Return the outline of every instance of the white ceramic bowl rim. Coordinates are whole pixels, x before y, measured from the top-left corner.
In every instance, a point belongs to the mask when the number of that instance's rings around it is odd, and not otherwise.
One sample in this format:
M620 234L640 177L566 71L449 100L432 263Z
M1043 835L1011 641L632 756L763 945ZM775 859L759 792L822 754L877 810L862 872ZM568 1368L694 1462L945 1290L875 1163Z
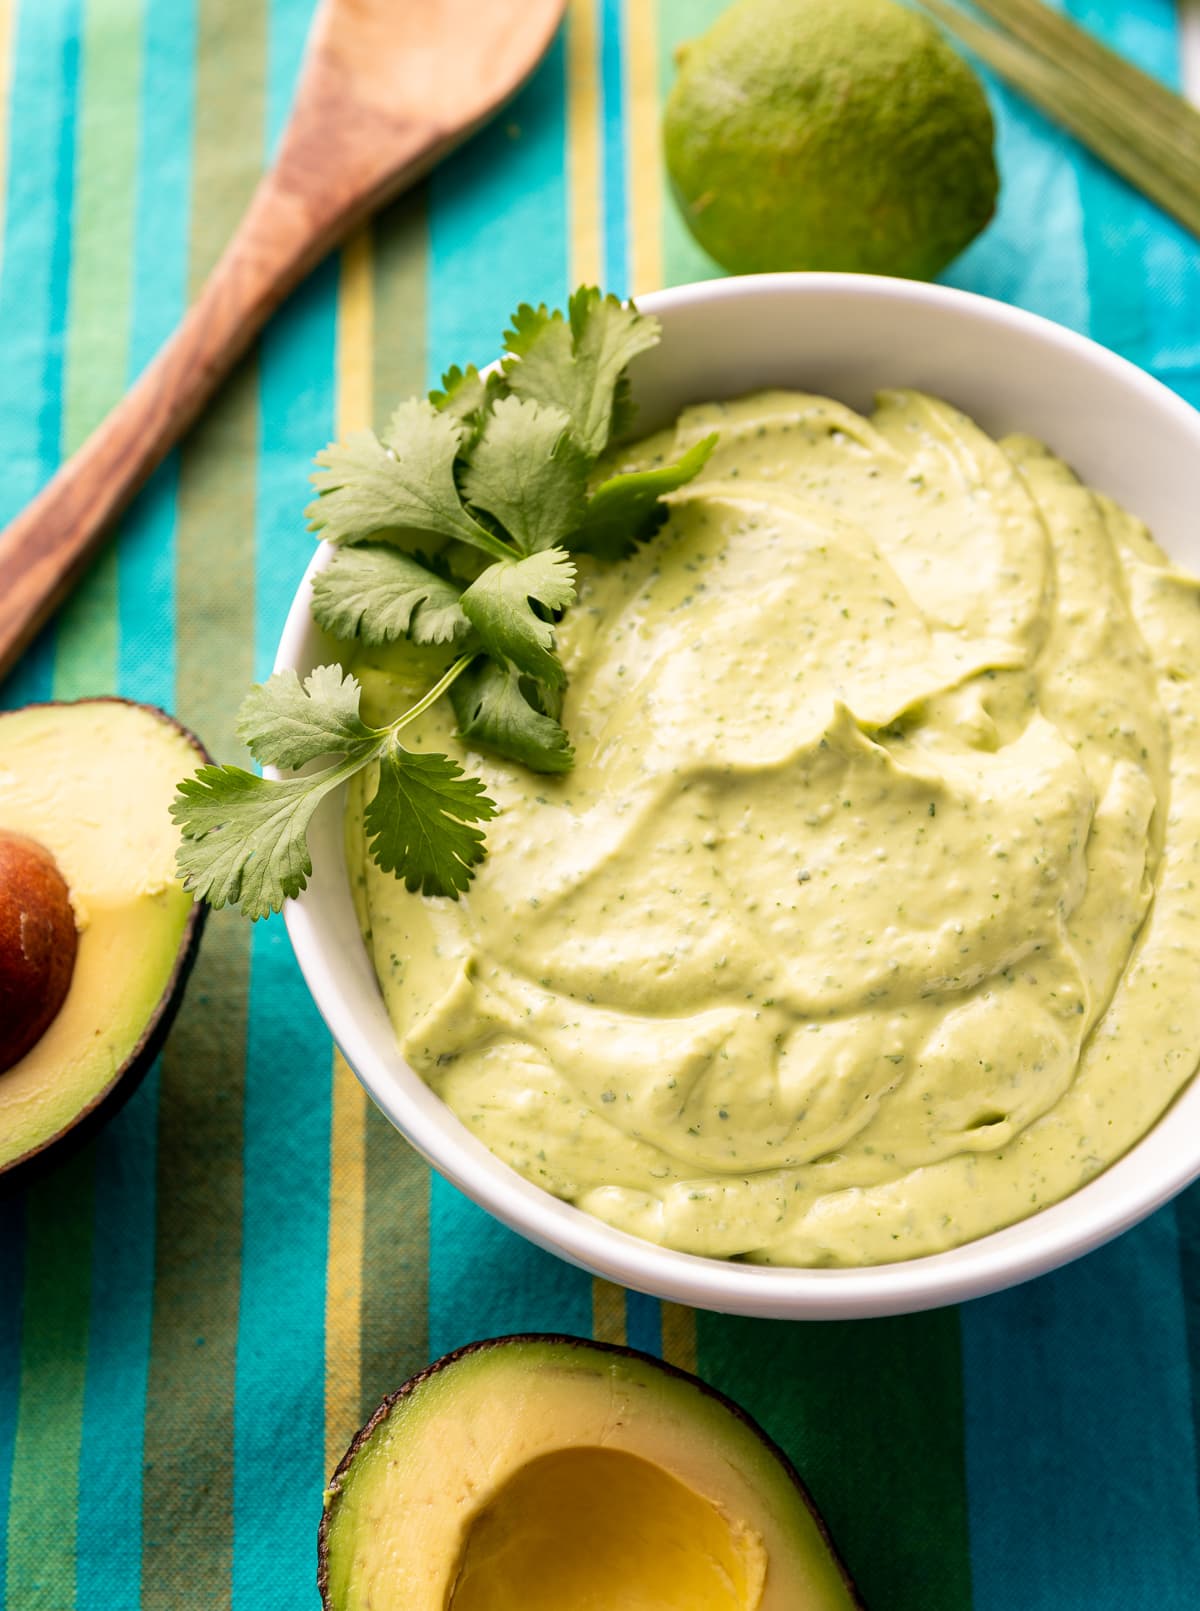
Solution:
M1149 1136L1111 1168L1067 1199L1009 1228L944 1253L888 1265L843 1269L778 1268L699 1257L665 1249L620 1232L527 1182L486 1150L400 1059L375 985L375 1004L364 993L362 964L371 967L360 941L353 990L346 969L356 936L345 923L350 903L337 828L324 832L323 854L308 892L285 908L288 931L304 978L336 1042L375 1102L420 1152L469 1197L535 1243L621 1284L695 1306L750 1315L828 1319L911 1312L992 1292L1059 1266L1134 1225L1200 1175L1200 1138L1154 1159L1154 1167L1133 1167ZM640 297L639 306L664 320L666 353L676 324L695 340L695 320L733 311L732 324L768 313L780 326L812 309L811 339L824 306L845 308L847 329L869 320L927 320L932 312L968 348L974 331L985 345L1012 346L1014 365L1039 348L1046 378L1060 371L1080 375L1069 405L1077 413L1091 388L1119 396L1127 420L1144 412L1171 452L1185 447L1200 464L1200 415L1152 377L1078 334L1007 304L944 287L865 276L793 274L711 281ZM319 637L309 615L310 578L329 558L320 548L297 591L280 643L275 667L306 671L319 662ZM768 377L724 387L725 394L783 380ZM919 373L912 379L883 375L883 383L924 385ZM1189 1129L1196 1134L1200 1097L1189 1105ZM1182 1096L1150 1135L1176 1118ZM869 352L855 360L856 376L873 362ZM1098 414L1089 429L1104 434L1106 414ZM1004 381L1014 393L1031 380ZM791 383L811 385L807 369ZM658 387L669 400L673 385L660 381ZM840 394L862 387L855 379ZM1112 440L1122 441L1123 419Z

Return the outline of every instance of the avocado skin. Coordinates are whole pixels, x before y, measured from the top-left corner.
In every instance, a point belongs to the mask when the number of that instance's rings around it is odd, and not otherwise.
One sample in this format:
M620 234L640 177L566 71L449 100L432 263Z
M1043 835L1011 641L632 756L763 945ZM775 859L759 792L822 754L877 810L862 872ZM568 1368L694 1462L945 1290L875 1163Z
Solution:
M69 1126L0 1169L0 1201L18 1193L60 1165L91 1139L120 1109L143 1081L164 1043L177 1014L195 960L208 915L208 907L197 901L190 910L170 978L136 1046L108 1086L78 1113ZM181 733L195 752L198 765L211 763L211 756L197 736L172 715L156 705L110 696L96 696L78 701L41 701L20 709L53 709L69 704L117 704L141 709Z
M564 1346L637 1360L668 1376L696 1387L706 1396L716 1401L749 1429L783 1470L810 1514L843 1581L852 1604L860 1611L868 1611L806 1484L785 1452L742 1407L700 1378L646 1352L629 1347L558 1333L518 1333L477 1341L446 1354L409 1379L399 1389L386 1396L352 1440L329 1481L317 1541L317 1583L323 1611L335 1611L328 1596L328 1533L330 1520L344 1480L360 1450L398 1402L406 1398L431 1377L465 1357L513 1345L539 1345Z

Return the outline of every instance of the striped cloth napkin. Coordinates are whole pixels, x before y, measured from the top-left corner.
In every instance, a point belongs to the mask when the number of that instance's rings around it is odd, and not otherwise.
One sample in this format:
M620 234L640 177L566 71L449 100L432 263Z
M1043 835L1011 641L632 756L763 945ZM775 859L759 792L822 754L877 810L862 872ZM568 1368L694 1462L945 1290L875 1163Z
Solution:
M286 1611L315 1606L314 1538L324 1477L374 1401L434 1355L481 1335L540 1327L626 1340L700 1370L759 1417L805 1471L869 1603L880 1611L1193 1611L1200 1603L1196 1436L1200 1377L1200 1191L1070 1270L963 1309L883 1322L802 1327L692 1314L595 1283L491 1223L406 1149L334 1057L277 921L251 928L223 913L212 921L179 1023L156 1073L99 1141L23 1198L0 1205L0 1590L9 1611ZM501 118L301 289L188 444L155 478L84 587L0 693L5 704L114 691L174 708L225 761L240 758L232 718L247 682L267 672L287 604L312 546L300 515L313 449L431 383L451 360L488 359L517 300L558 302L581 279L635 291L716 273L685 237L664 191L656 133L674 45L712 20L723 0L571 0L568 27L535 80ZM0 518L13 515L110 406L175 323L228 237L285 116L313 0L1 0ZM1038 117L995 87L1005 188L999 217L950 278L1084 329L1200 403L1200 251L1183 234ZM1070 9L1165 79L1179 76L1178 26L1169 0L1075 0Z

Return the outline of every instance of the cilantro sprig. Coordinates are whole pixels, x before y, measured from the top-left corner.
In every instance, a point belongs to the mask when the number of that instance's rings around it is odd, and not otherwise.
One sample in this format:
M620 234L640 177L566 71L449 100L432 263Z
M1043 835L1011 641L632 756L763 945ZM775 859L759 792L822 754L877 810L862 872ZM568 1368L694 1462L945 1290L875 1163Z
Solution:
M336 550L313 584L313 619L338 639L378 647L404 638L442 658L442 667L421 699L382 728L363 721L359 682L337 665L319 667L303 680L283 671L249 692L237 728L256 762L301 774L274 781L235 766L208 765L181 783L171 811L182 833L178 862L186 887L215 908L234 903L251 919L267 915L304 889L312 870L306 834L320 801L357 772L375 767L378 785L364 812L369 851L381 868L427 896L459 897L487 851L483 824L497 813L482 784L447 755L410 750L400 741L403 730L443 695L450 697L460 739L539 773L562 773L574 762L570 740L559 718L566 675L558 654L556 624L575 598L576 554L616 561L651 536L666 515L660 499L698 474L716 442L711 436L672 464L595 481L596 462L633 419L627 364L660 340L659 324L628 303L585 286L572 296L566 313L522 305L513 316L502 365L483 377L471 366L448 370L440 389L399 404L382 433L358 432L318 453L308 525Z

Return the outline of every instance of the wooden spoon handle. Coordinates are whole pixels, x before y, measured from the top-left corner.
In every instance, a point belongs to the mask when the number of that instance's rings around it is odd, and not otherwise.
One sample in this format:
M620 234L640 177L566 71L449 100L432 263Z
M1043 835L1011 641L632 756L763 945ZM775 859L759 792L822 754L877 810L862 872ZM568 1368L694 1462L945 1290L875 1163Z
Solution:
M44 489L0 535L0 680L72 588L107 530L201 410L284 297L349 227L426 168L437 150L437 130L384 126L368 108L321 129L319 96L311 96L316 115L294 122L274 167L263 179L237 232L184 321L130 391ZM372 172L373 158L361 154L378 150L378 172Z

